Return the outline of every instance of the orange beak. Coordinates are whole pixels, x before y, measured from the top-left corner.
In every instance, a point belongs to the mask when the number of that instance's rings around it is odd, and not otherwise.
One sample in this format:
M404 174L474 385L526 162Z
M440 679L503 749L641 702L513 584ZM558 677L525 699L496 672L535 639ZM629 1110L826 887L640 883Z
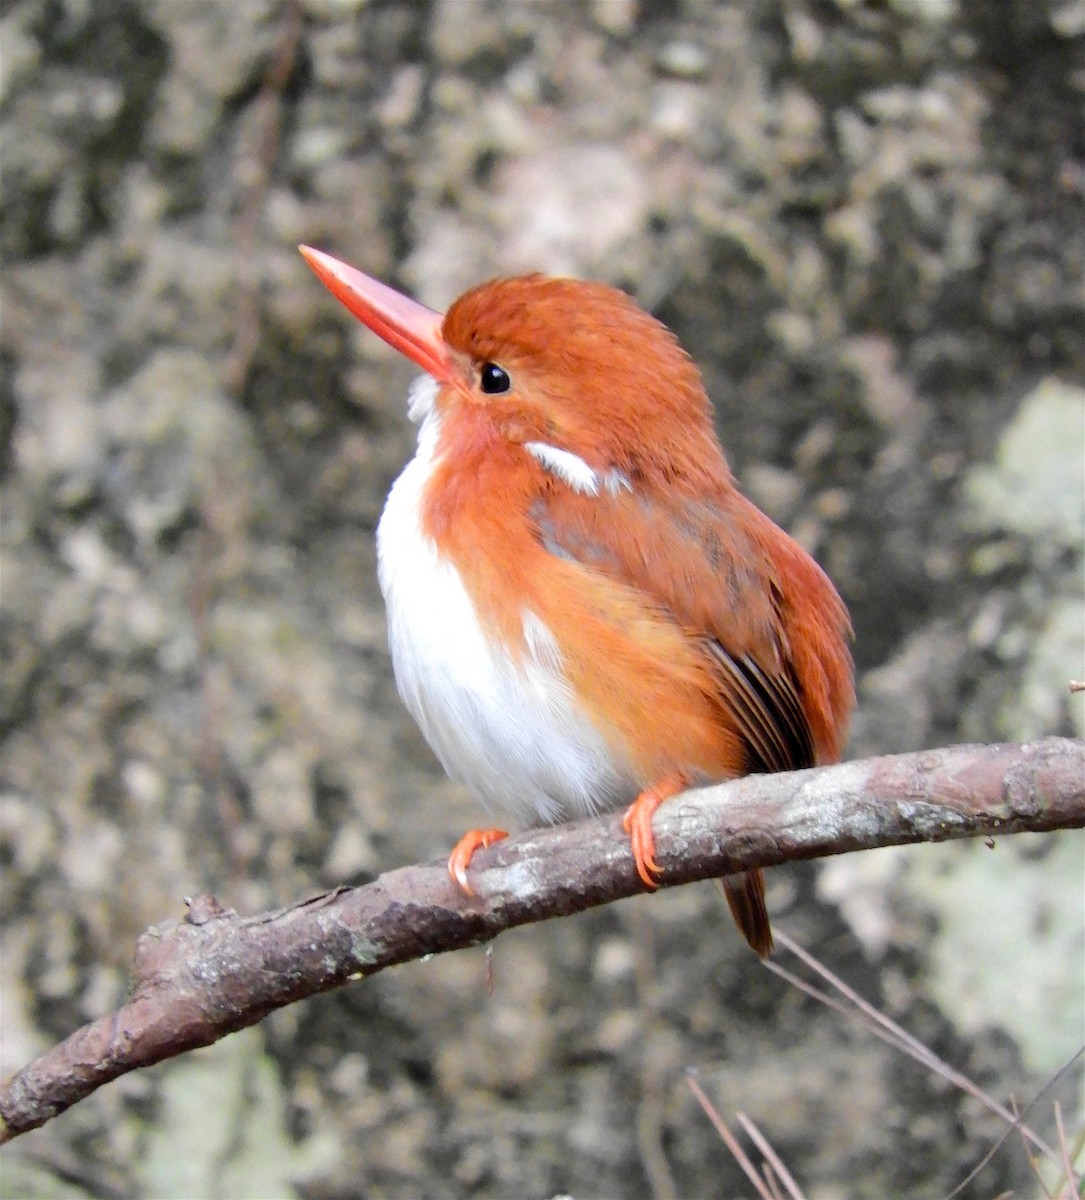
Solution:
M395 349L401 352L441 383L450 382L453 365L442 334L443 316L330 255L302 244L299 250L315 274L352 314Z

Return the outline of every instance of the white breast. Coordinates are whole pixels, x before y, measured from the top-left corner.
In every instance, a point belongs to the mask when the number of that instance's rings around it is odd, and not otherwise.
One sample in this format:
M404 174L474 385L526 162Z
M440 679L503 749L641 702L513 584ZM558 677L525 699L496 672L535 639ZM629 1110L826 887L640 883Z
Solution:
M401 697L449 775L467 784L489 807L510 809L521 823L586 814L632 797L636 789L611 759L609 748L576 702L563 675L560 650L550 632L532 611L520 613L528 656L518 663L486 634L457 570L422 532L419 513L424 488L436 461L439 418L432 407L437 385L427 375L412 388L409 412L421 422L417 453L392 488L377 530L379 580L386 604L394 672Z

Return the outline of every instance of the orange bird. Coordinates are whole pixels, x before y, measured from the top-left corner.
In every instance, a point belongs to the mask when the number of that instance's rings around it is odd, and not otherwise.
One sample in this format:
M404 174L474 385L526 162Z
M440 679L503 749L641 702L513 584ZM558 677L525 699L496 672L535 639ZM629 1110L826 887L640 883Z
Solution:
M658 805L688 786L754 773L799 769L839 758L854 698L849 616L830 580L807 553L739 492L717 439L700 373L668 329L619 291L601 284L533 275L492 281L467 292L442 316L319 250L300 247L313 271L358 319L426 372L409 391L409 416L419 425L417 450L390 492L377 532L380 586L386 603L393 665L400 695L449 775L467 784L487 805L508 809L524 824L562 820L625 804L634 864L646 887L657 886L651 818ZM773 946L760 870L722 881L735 921L758 954ZM467 832L449 858L449 871L467 892L471 854L508 835L491 828Z

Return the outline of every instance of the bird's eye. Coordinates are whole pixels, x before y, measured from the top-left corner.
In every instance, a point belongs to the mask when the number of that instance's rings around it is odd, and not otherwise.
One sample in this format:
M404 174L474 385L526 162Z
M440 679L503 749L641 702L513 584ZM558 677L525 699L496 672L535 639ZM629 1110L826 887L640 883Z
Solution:
M480 369L480 384L482 392L488 394L498 394L506 392L511 388L511 381L507 372L495 363L491 362L484 362Z

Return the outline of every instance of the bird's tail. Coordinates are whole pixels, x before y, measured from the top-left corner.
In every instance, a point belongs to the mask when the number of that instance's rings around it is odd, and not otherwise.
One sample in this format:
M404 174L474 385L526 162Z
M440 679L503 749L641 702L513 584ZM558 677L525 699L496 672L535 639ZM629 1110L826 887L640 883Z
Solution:
M757 869L723 877L719 882L735 922L753 949L762 957L767 957L773 949L772 931L765 903L764 878L762 871Z

